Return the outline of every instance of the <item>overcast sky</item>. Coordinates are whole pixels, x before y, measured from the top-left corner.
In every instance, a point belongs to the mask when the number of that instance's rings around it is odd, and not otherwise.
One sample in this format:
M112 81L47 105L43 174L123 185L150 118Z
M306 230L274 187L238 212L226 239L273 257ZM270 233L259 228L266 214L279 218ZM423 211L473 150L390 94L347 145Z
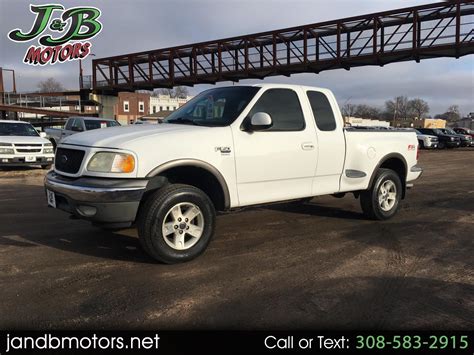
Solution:
M288 27L432 2L428 0L284 0L171 0L83 0L55 1L65 6L94 5L102 10L103 31L92 41L92 51L97 57L101 57L191 43ZM319 74L299 74L288 77L269 77L264 82L296 83L330 88L334 91L340 104L345 102L370 104L383 107L385 100L400 95L422 98L429 102L432 115L443 112L452 104L460 105L462 113L474 112L474 56L470 55L457 60L448 58L425 60L418 64L414 62L391 64L384 67L369 67L355 68L350 71L340 70L326 71ZM76 89L78 85L78 62L42 67L33 67L22 63L25 51L32 42L22 44L10 42L6 35L12 29L19 28L27 32L31 27L34 17L29 11L29 4L43 4L56 2L48 1L0 0L0 66L16 70L19 92L36 90L38 82L52 76L69 89ZM85 74L91 74L91 56L84 60ZM209 85L199 85L190 89L193 94L205 89ZM261 82L249 80L240 83Z

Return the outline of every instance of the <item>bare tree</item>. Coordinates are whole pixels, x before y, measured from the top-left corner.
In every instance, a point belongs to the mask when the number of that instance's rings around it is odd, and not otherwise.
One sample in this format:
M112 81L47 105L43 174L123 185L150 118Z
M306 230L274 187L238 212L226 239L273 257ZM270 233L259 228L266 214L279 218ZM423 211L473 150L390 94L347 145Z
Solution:
M174 91L174 97L179 98L185 98L189 95L189 91L187 87L181 86L177 86Z
M39 92L45 93L52 92L58 92L63 91L65 90L61 83L59 82L55 79L51 77L40 82L39 82L37 86L39 90Z
M409 100L408 104L410 112L415 116L415 118L421 119L425 117L429 112L429 106L427 102L422 99L418 98L414 98L416 99Z
M173 89L169 88L161 88L163 89L159 89L158 94L163 95L169 95L171 98L173 95Z
M341 110L342 114L345 118L348 117L353 117L356 111L356 109L357 105L349 103L345 103L342 107Z
M356 117L368 119L380 119L382 115L382 114L381 110L376 107L364 104L361 104L356 106L354 114L355 116Z
M388 116L392 117L393 120L400 119L406 119L410 117L410 108L408 102L408 98L405 96L398 96L393 100L389 100L385 102L386 111Z
M189 95L188 87L178 86L173 89L167 88L163 88L158 91L159 94L164 95L168 95L172 98L187 98L185 97Z
M458 120L462 117L461 116L458 105L451 105L448 109L444 114L439 114L434 117L444 119L448 121L453 122Z

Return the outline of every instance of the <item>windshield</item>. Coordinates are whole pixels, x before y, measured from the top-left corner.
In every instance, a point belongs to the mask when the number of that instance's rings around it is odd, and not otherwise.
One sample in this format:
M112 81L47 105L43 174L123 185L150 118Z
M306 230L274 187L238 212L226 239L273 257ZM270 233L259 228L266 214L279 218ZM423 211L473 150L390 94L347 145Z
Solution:
M117 121L107 120L102 121L100 120L84 120L84 125L85 123L86 130L92 130L102 128L112 127L116 126L120 126L120 125Z
M447 134L453 135L454 133L454 135L457 134L453 131L449 129L442 129L443 132Z
M230 87L213 89L205 91L197 96L166 118L163 122L175 124L190 124L208 126L227 126L233 122L245 108L260 88L258 87L238 86L240 87Z
M27 123L10 123L0 122L0 136L39 136L38 132L35 129L31 124Z
M416 134L420 134L419 135L423 134L423 133L415 129Z

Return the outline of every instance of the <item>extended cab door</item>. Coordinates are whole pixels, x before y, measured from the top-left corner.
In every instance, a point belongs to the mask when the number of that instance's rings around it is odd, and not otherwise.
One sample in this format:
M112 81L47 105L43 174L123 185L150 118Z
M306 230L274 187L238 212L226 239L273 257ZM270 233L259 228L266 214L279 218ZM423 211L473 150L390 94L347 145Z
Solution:
M318 162L312 188L312 195L332 194L339 191L340 187L340 179L344 165L346 147L343 126L343 120L336 101L332 93L327 90L316 91L308 89L306 93L311 109L314 122L316 127L318 154L317 160Z
M68 136L74 133L72 130L72 127L75 122L75 118L69 118L66 123L63 130L61 131L61 135L60 139L62 140Z
M233 126L237 187L240 205L248 205L310 196L317 160L317 151L315 147L315 137L314 124L306 119L311 114L304 102L303 90L296 91L288 88L270 88L263 92L244 120L244 124L239 127ZM271 116L273 124L270 128L260 131L244 131L245 121L250 119L256 112L265 112Z

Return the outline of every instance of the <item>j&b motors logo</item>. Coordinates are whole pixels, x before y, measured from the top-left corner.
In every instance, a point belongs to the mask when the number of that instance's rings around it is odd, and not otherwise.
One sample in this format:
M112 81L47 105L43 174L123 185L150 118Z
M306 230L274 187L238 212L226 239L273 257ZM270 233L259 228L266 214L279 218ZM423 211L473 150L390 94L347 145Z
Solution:
M80 60L86 58L90 53L91 43L89 40L98 35L101 31L103 26L99 19L101 15L101 11L95 7L74 7L66 9L61 4L48 4L46 5L30 5L30 10L36 17L30 30L26 33L21 29L14 29L8 33L9 39L15 42L21 43L33 41L37 41L39 45L31 45L27 50L23 60L24 63L35 66L53 64L76 60Z

